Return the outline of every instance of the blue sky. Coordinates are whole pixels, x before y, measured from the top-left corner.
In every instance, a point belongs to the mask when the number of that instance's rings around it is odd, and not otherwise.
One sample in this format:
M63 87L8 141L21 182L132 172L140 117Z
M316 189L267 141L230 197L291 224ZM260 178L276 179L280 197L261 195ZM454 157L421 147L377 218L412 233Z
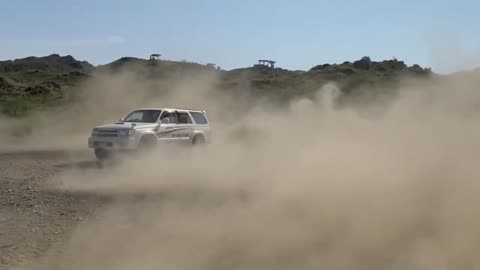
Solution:
M86 60L94 64L104 64L125 56L146 58L152 53L161 53L165 59L192 61L202 63L215 63L226 69L250 66L258 59L275 59L279 66L290 69L308 69L317 64L350 61L366 56L379 60L396 58L410 64L416 63L430 67L439 73L480 66L480 1L458 0L397 0L344 0L340 1L306 0L289 1L281 0L244 0L240 1L198 0L155 1L147 0L126 1L122 0L29 0L0 0L1 7L0 26L0 60L13 59L32 55L41 56L56 53L63 55L69 54L78 59Z

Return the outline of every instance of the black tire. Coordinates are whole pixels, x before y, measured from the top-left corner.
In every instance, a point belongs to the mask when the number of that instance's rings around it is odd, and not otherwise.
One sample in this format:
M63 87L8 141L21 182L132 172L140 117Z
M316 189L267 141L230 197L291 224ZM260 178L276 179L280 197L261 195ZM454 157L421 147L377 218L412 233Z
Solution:
M205 140L204 136L202 135L197 135L193 138L192 143L195 146L200 146L204 145L206 141Z
M139 152L145 152L151 150L157 146L157 139L155 136L151 136L147 135L147 136L142 137L139 143L138 148Z
M110 159L112 156L112 152L106 149L100 148L95 148L94 151L95 155L97 159L102 161L108 159Z

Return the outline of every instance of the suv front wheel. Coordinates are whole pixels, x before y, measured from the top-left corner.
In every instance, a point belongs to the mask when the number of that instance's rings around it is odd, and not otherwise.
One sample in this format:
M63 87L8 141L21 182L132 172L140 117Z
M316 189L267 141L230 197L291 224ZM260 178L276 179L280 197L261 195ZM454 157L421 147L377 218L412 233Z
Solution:
M101 160L105 160L111 158L112 156L112 152L106 149L100 148L95 148L94 152L97 159Z
M138 145L138 149L140 152L144 152L153 149L157 144L157 140L155 136L152 136L148 135L143 137L142 137Z

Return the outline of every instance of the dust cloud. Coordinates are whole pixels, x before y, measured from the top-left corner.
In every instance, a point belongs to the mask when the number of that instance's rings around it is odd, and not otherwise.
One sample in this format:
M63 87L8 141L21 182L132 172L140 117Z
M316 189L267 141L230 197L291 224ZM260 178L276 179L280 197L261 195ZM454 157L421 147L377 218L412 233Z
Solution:
M175 91L166 91L157 100L151 99L150 92L138 89L162 88L167 86L139 84L133 74L126 72L120 76L101 78L91 82L84 103L80 103L77 118L68 113L63 116L83 128L95 122L112 120L129 106L133 108L149 99L153 105L165 100L176 106L197 107L207 110L213 126L214 141L205 148L159 148L142 157L125 157L119 164L99 170L69 170L52 179L52 188L60 192L87 193L112 196L116 199L99 212L97 218L80 225L66 244L62 254L47 256L37 269L178 269L326 269L339 270L362 269L478 269L480 248L479 171L480 129L478 125L480 95L477 90L478 79L468 75L437 79L426 82L407 82L395 102L381 114L360 114L358 109L348 108L339 109L334 105L339 91L333 84L319 90L316 99L293 101L284 108L258 106L242 112L243 102L211 90L216 78L202 76L173 83Z
M65 105L38 112L25 118L19 119L0 119L0 138L3 143L0 150L21 150L25 149L52 150L73 150L84 149L87 143L86 139L95 126L107 123L112 123L125 116L131 111L140 107L181 107L198 106L212 113L212 117L221 114L214 112L217 107L207 106L214 104L213 99L227 107L235 108L242 106L242 102L231 95L217 91L215 85L218 81L218 73L209 70L201 71L182 71L181 76L177 74L159 74L151 75L148 67L139 66L134 68L124 68L112 73L108 70L95 72L90 78L74 89L66 91L66 98L70 100ZM228 115L223 113L223 119Z

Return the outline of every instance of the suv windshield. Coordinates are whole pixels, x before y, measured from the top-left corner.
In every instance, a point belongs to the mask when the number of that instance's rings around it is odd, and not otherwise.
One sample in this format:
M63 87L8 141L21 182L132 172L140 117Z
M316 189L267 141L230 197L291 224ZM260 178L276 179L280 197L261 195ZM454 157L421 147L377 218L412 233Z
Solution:
M157 121L161 111L159 110L137 110L132 112L125 118L123 122L140 122L153 123Z

